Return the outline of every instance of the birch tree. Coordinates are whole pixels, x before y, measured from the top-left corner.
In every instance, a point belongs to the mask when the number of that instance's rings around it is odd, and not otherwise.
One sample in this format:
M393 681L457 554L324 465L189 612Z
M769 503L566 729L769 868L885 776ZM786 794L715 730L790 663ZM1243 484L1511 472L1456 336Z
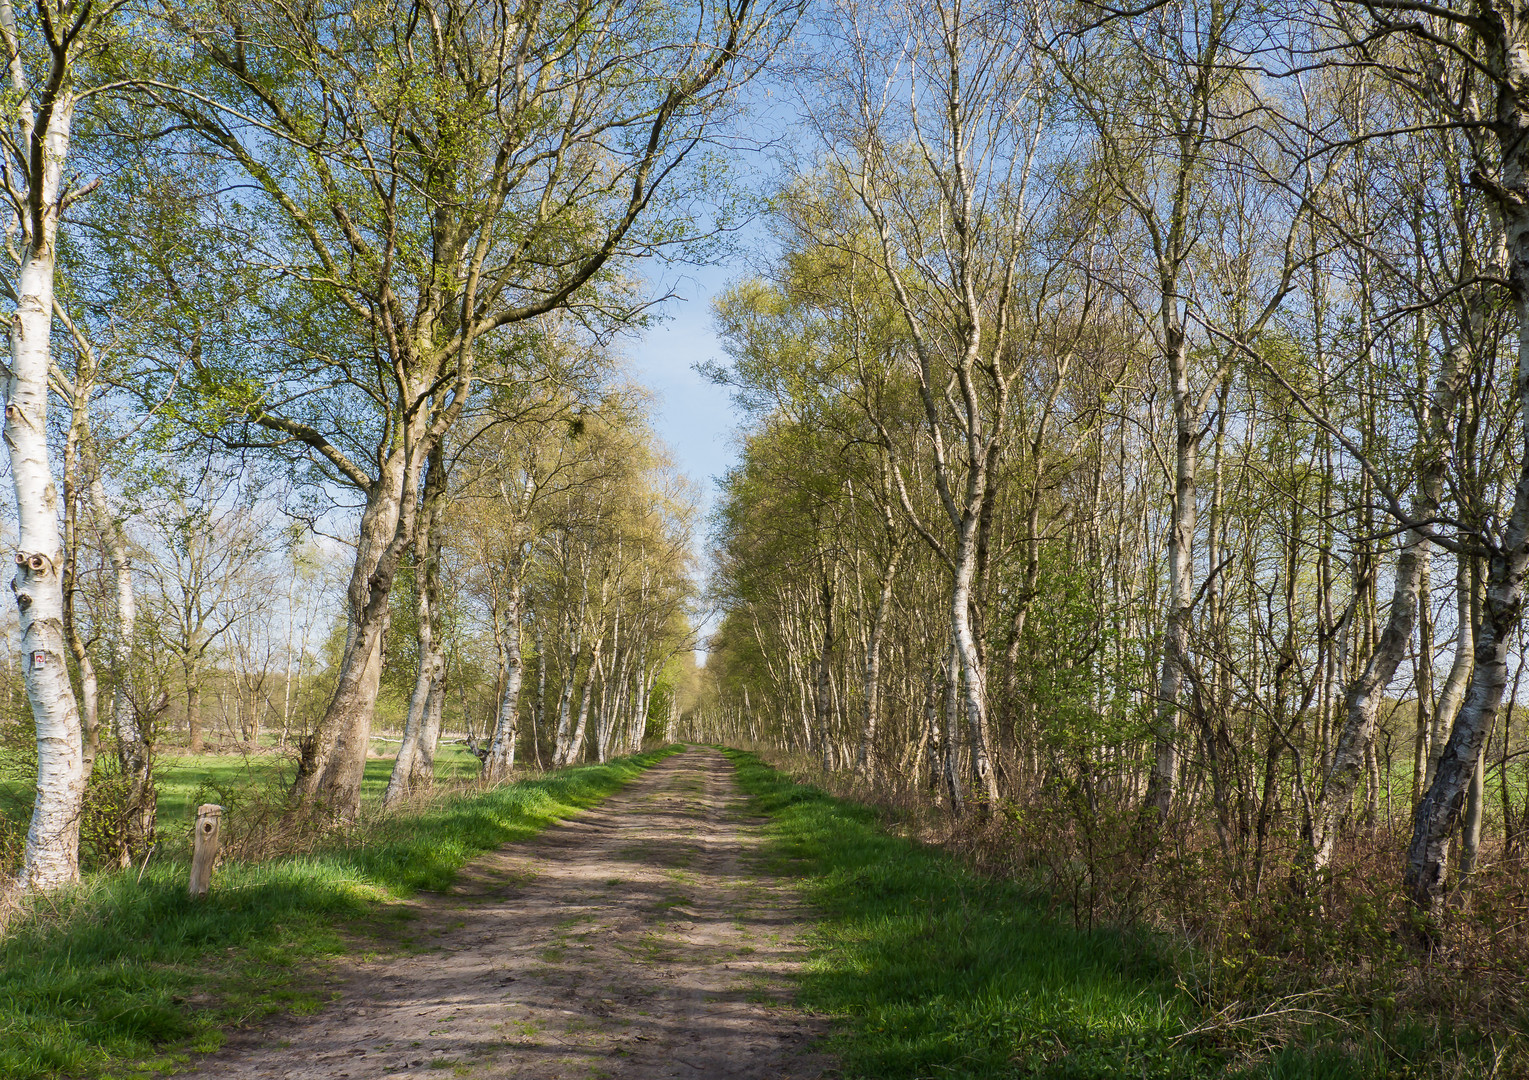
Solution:
M11 3L0 6L0 30L12 98L0 142L5 188L13 214L6 245L15 267L8 285L14 303L4 423L19 521L14 590L19 612L23 673L36 727L38 754L36 797L19 881L24 888L48 890L78 879L79 812L86 782L81 715L68 677L61 575L64 559L58 524L60 506L48 449L49 374L60 224L65 210L84 193L70 188L65 178L76 106L84 94L76 82L83 55L98 47L118 5L40 1L20 18Z
M914 526L951 570L950 647L956 662L947 668L947 739L957 710L964 716L974 782L985 804L996 802L998 790L990 743L987 665L975 623L995 470L1012 437L1010 399L1019 371L1011 335L1020 299L1025 231L1037 210L1031 188L1046 105L1044 79L1016 12L1004 5L941 3L931 8L900 4L879 20L861 9L845 9L841 27L831 29L843 46L842 65L821 72L826 104L813 118L825 153L872 223L878 264L906 328L933 461L933 483L950 537L946 544L922 521Z

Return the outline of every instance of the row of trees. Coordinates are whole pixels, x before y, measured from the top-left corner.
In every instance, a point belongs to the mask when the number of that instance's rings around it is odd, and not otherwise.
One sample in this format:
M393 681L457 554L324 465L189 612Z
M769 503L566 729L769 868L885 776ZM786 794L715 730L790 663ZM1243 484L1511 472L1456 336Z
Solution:
M1232 896L1331 869L1344 844L1392 813L1408 823L1404 889L1431 935L1487 851L1516 853L1527 818L1512 697L1529 536L1529 257L1518 64L1527 31L1506 7L1407 3L1255 5L1170 0L1129 12L1083 5L1035 11L979 2L837 7L816 22L802 109L809 135L776 202L777 257L765 277L737 285L717 306L728 357L710 369L754 419L715 525L723 625L713 644L711 729L805 751L881 790L920 793L960 815L1055 813L1048 839L1092 867L1105 849L1148 857L1205 835Z
M132 448L147 443L173 458L206 455L282 475L292 511L347 543L354 536L331 694L301 743L292 814L353 817L387 658L396 578L413 574L419 698L410 729L426 732L439 714L444 675L435 617L452 505L489 496L489 474L453 475L453 464L534 410L600 410L607 380L580 381L577 369L622 329L639 322L648 301L637 264L659 253L702 255L723 231L728 197L715 148L731 131L740 86L752 76L793 22L794 4L722 0L697 5L419 0L377 6L46 1L0 11L9 92L1 144L14 304L5 429L16 493L20 665L36 729L39 765L22 886L45 890L77 878L80 805L90 774L98 719L89 712L106 670L109 726L134 804L147 803L150 753L131 670L138 615L123 478L139 468ZM570 522L562 556L578 582L579 617L558 622L547 605L517 612L513 568L498 617L507 686L520 676L513 652L523 612L548 612L568 650L566 681L597 687L591 710L607 739L619 742L634 724L632 705L617 707L623 686L645 699L652 684L655 633L672 631L674 515L639 521L631 501L659 484L651 467L610 483L648 478ZM83 537L112 568L110 618L86 635L71 610L76 557ZM530 530L540 465L505 451L507 528ZM628 415L576 422L624 433L637 455L654 457L641 423Z

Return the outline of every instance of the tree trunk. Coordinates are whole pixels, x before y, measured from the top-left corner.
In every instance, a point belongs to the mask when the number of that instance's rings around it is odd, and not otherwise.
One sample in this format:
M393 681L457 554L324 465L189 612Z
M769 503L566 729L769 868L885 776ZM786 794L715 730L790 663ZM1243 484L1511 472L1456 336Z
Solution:
M201 711L200 667L196 665L186 667L186 713L189 749L191 754L201 754L204 748Z
M973 575L977 566L976 518L970 518L963 528L957 550L950 611L955 656L959 659L964 689L964 710L967 722L972 779L988 811L996 806L998 795L996 773L992 765L988 743L985 673L971 618Z
M407 798L420 774L418 761L422 748L431 696L444 680L445 658L435 633L439 591L439 555L446 484L444 449L439 443L430 455L421 508L416 520L414 537L417 664L416 684L412 693L400 746L382 799L385 809ZM427 783L433 779L433 769L424 774Z
M1387 622L1363 670L1350 687L1346 699L1346 719L1323 784L1312 827L1313 864L1320 871L1330 866L1340 817L1348 809L1373 746L1379 711L1386 689L1410 646L1420 602L1420 593L1429 554L1428 539L1420 529L1409 529L1397 558L1392 599ZM1442 498L1446 457L1452 442L1452 423L1464 358L1453 349L1446 354L1428 410L1420 454L1418 492L1411 512L1416 520L1427 521L1436 514Z
M407 797L411 792L430 695L439 678L440 654L434 643L429 600L421 588L417 600L418 622L417 635L418 657L416 682L411 695L399 749L383 797L383 808L390 808ZM422 579L424 571L416 570Z
M1521 621L1524 602L1524 579L1529 570L1529 197L1529 148L1525 144L1529 113L1522 89L1529 84L1529 54L1524 53L1522 22L1515 17L1505 22L1482 19L1493 39L1490 60L1501 66L1496 119L1493 125L1502 156L1501 187L1495 201L1508 258L1508 278L1517 318L1518 346L1516 381L1520 427L1515 447L1520 468L1511 509L1498 536L1491 537L1470 688L1441 753L1430 786L1416 809L1404 876L1404 887L1427 924L1425 934L1437 933L1446 899L1449 842L1458 824L1461 806L1500 706L1506 684L1508 649Z
M952 813L959 815L964 810L964 791L961 783L959 757L960 731L960 681L962 671L960 645L952 631L945 670L944 707L945 725L943 733L943 775Z
M1419 642L1416 668L1417 704L1412 760L1413 766L1409 807L1414 811L1426 785L1431 760L1430 741L1434 708L1433 686L1434 630L1431 602L1430 562L1426 557L1422 562L1419 590L1420 602L1419 617Z
M831 665L835 632L834 619L834 585L831 573L825 568L820 571L819 597L822 610L823 628L815 674L814 699L815 736L819 743L822 766L825 773L834 771L832 739L830 731L832 710L831 693Z
M432 681L427 697L410 784L411 791L426 788L433 784L435 776L435 759L442 730L444 702L446 694L445 677L445 662L438 666L438 677Z
M576 721L560 764L565 767L573 764L583 753L590 708L593 696L593 690L601 671L601 637L596 637L589 668L580 698Z
M560 690L558 704L558 723L552 757L552 767L561 769L572 757L572 703L578 670L581 658L579 654L571 651L566 673Z
M79 703L82 723L82 771L88 783L93 771L100 744L99 706L99 685L95 666L78 628L76 604L78 586L81 444L88 435L88 392L87 375L82 365L77 368L73 391L71 417L64 448L64 527L62 572L64 636L77 665L80 677Z
M356 559L347 592L348 628L336 688L323 717L305 741L292 796L299 808L321 802L336 816L351 820L359 809L360 792L382 664L381 648L388 623L388 595L402 555L412 539L416 502L412 499L404 506L403 491L412 490L402 450L390 454L380 477L369 492L359 534Z
M80 814L87 779L83 767L82 719L69 679L63 620L63 553L58 524L60 506L48 455L48 381L58 218L62 202L62 170L67 156L74 99L66 84L53 100L43 131L28 131L34 160L41 161L40 175L29 176L32 210L24 223L26 244L15 284L16 308L11 320L11 368L5 411L5 432L16 499L18 538L12 587L16 597L23 676L34 721L38 752L36 795L18 883L25 889L48 890L77 880ZM31 122L31 107L21 109Z
M1487 741L1484 740L1468 786L1462 826L1460 846L1460 886L1464 887L1473 873L1480 848L1485 805L1485 773Z
M1475 659L1473 607L1474 577L1469 556L1463 553L1457 557L1457 635L1454 659L1432 718L1429 753L1424 781L1425 789L1432 784L1439 760L1443 753L1446 738L1463 703L1472 675Z
M1193 573L1193 547L1197 515L1197 460L1199 444L1199 423L1190 395L1186 346L1181 329L1171 329L1167 351L1175 415L1175 481L1168 549L1169 607L1164 629L1154 741L1155 763L1149 781L1146 803L1159 821L1168 817L1179 780L1180 689L1189 643L1189 627L1194 596Z
M1462 803L1500 705L1506 683L1508 647L1520 620L1523 603L1523 578L1529 570L1529 461L1526 457L1517 487L1514 507L1500 546L1490 557L1482 619L1476 641L1474 670L1468 693L1441 754L1432 782L1414 814L1413 835L1408 849L1404 883L1409 896L1435 932L1442 917L1447 889L1448 847L1460 817ZM1529 369L1528 346L1520 355ZM1524 312L1525 325L1529 327L1529 311Z
M877 779L876 759L877 755L876 743L880 712L880 673L882 644L891 603L900 549L894 549L883 574L881 589L865 649L862 732L856 766L856 771L868 782L874 785Z
M157 813L156 796L152 781L151 749L147 733L142 728L131 691L132 669L136 628L136 598L128 545L121 518L111 511L92 443L88 438L81 444L82 462L88 473L88 486L95 515L105 539L108 557L113 569L115 592L115 630L112 647L113 690L111 720L116 737L119 765L127 785L126 820L120 862L124 867L146 851L152 840Z
M537 619L535 623L535 646L537 657L537 692L533 715L532 748L539 770L542 766L540 754L539 732L545 729L546 707L545 627L541 620Z
M521 586L521 555L518 547L512 559L506 595L501 638L499 645L503 661L503 693L499 706L495 729L488 754L483 763L483 778L491 782L503 780L514 766L521 690L523 679L524 663L521 654L522 629L520 608Z

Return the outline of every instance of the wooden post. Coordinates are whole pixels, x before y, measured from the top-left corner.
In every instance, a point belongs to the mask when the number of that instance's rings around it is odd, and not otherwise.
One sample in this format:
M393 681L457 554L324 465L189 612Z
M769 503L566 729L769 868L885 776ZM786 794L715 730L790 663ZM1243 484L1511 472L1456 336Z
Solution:
M204 804L198 807L194 835L194 852L190 878L189 891L192 896L204 896L209 891L213 868L220 846L220 832L221 818L224 808L216 804Z

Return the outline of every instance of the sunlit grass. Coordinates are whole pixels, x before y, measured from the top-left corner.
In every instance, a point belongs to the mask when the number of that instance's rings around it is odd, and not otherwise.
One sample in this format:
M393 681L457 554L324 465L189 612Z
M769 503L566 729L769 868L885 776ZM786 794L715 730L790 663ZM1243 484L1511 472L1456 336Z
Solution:
M171 1064L177 1055L219 1045L223 1024L273 1011L314 1008L320 1003L315 990L293 974L302 965L353 946L347 935L389 933L401 911L388 903L420 889L443 890L466 861L483 852L532 835L549 824L600 801L672 751L658 751L598 766L584 766L476 794L442 798L411 814L390 817L313 854L256 864L227 863L218 869L211 898L196 903L187 896L184 863L153 861L145 871L95 874L81 887L31 902L0 941L0 1076L13 1080L61 1076L115 1076Z
M833 1017L837 1029L830 1040L848 1078L1128 1078L1260 1080L1381 1080L1507 1076L1491 1064L1504 1049L1477 1033L1415 1018L1362 1015L1285 1026L1271 1053L1269 1025L1257 1039L1187 1035L1208 1017L1180 986L1191 956L1166 954L1151 938L1124 930L1084 932L1042 897L1012 882L983 878L946 853L887 834L872 810L792 782L745 752L727 751L756 812L769 816L771 870L798 880L821 919L810 937L811 961L798 986L800 1004ZM1243 1014L1260 1011L1258 1002L1245 1002Z
M800 984L801 1004L834 1017L840 1027L832 1042L847 1076L893 1080L904 1077L1191 1077L1209 1074L1218 1064L1212 1057L1174 1044L1187 1013L1169 967L1146 938L1109 931L1081 932L1050 913L1044 901L1013 884L976 876L942 853L890 835L878 826L874 812L790 781L745 753L729 752L757 811L770 816L772 870L799 879L822 920L811 937L812 961Z

